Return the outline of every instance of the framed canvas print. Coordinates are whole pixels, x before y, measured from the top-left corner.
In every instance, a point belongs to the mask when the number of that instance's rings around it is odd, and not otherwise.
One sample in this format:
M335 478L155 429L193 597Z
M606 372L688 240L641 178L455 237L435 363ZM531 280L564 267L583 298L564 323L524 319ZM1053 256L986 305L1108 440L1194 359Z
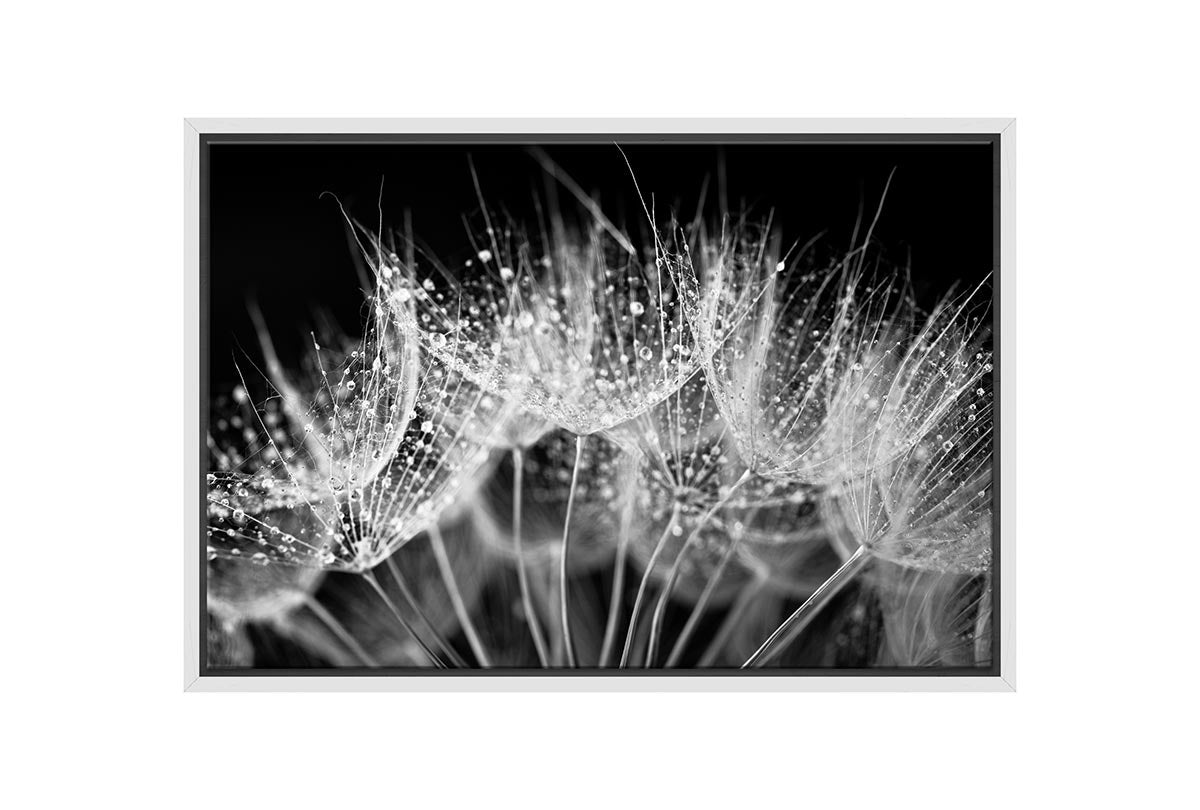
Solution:
M185 125L188 394L192 434L186 521L185 687L191 689L719 689L1010 690L1014 685L1008 345L1012 342L1013 121L1007 120L188 120Z

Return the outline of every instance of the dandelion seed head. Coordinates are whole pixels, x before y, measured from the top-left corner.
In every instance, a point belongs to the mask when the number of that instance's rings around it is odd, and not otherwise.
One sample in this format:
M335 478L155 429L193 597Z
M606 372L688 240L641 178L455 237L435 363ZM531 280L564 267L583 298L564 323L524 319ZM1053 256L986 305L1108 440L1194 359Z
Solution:
M851 539L851 546L865 545L871 553L904 567L930 571L973 574L987 571L991 565L992 511L992 408L990 400L969 411L967 404L974 391L965 391L942 413L938 426L917 444L866 477L845 487L830 514L830 522Z
M355 571L368 570L440 517L475 471L486 461L488 446L478 439L496 427L485 423L501 415L479 411L482 391L462 378L449 363L425 353L401 319L413 316L416 305L412 298L406 310L395 299L368 323L363 340L339 359L316 348L318 391L305 391L276 372L272 381L286 421L297 428L296 436L281 443L273 436L263 442L275 453L221 454L209 481L211 544L216 557L236 557L260 563ZM307 517L302 526L290 525L280 517L288 513ZM447 431L442 422L453 413L457 429Z

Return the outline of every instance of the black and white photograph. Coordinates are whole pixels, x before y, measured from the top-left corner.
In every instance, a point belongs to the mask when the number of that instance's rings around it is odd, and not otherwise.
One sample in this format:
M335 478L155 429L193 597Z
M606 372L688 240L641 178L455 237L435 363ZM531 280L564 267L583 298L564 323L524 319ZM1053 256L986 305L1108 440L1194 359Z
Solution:
M849 136L596 135L573 136L208 137L200 155L202 561L199 654L203 675L592 675L859 676L996 676L999 664L998 424L999 140L997 135Z

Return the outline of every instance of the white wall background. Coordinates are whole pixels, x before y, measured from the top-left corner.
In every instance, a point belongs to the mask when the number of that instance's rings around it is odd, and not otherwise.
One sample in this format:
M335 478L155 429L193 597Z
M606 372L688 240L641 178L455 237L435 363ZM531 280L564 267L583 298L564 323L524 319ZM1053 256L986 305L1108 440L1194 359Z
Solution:
M0 46L4 122L0 152L0 326L8 371L1 396L6 521L0 595L4 690L1 802L10 807L389 806L865 806L1179 806L1189 796L1195 753L1196 392L1197 180L1194 25L1181 4L919 3L680 3L663 9L646 2L449 4L243 2L16 4L6 10ZM223 695L182 693L182 118L186 116L1014 116L1018 117L1018 693L975 695Z

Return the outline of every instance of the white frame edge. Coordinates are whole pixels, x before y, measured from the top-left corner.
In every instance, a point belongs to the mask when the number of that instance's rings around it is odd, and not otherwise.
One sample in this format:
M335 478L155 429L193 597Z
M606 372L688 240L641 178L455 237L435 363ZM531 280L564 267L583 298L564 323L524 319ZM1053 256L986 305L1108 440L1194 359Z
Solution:
M479 119L246 119L196 118L184 120L184 269L185 518L184 539L184 690L191 692L279 691L284 692L380 691L403 692L539 692L788 692L817 691L866 692L1015 692L1015 511L1014 368L1015 286L1015 118L943 119ZM1001 375L1000 498L1001 656L998 677L912 676L769 676L705 675L631 677L605 675L533 676L207 676L200 676L199 555L201 512L198 498L200 457L193 427L199 423L199 289L200 139L203 134L271 133L286 134L336 133L341 134L585 134L590 132L743 134L936 134L999 134L1001 159L1000 308L999 363Z

